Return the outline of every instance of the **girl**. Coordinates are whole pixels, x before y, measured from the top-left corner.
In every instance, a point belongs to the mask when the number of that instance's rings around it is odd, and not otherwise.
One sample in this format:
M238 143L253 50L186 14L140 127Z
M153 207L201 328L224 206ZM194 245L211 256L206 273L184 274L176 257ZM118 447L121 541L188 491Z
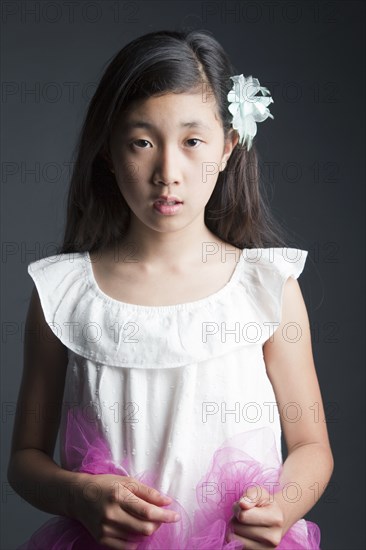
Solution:
M303 518L323 493L334 467L312 354L308 315L297 279L304 267L307 251L288 248L259 191L257 152L252 145L257 123L271 116L267 106L273 101L255 79L236 74L222 47L207 31L179 32L159 31L142 36L124 47L111 61L90 104L81 135L68 199L67 222L63 245L59 253L31 263L27 268L35 284L27 317L23 375L18 401L8 478L14 489L35 507L56 515L37 531L22 549L218 549L319 548L320 529ZM53 460L54 444L60 426L60 467ZM281 429L284 433L289 456L282 464Z

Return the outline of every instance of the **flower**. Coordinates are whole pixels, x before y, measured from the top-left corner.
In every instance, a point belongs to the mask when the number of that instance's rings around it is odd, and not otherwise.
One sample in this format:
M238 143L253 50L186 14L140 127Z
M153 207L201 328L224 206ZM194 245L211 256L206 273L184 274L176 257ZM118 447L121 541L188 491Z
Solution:
M239 143L243 144L247 143L247 150L249 151L251 147L253 139L257 131L256 122L261 122L265 120L269 117L274 118L267 107L275 101L270 97L263 97L271 93L268 89L260 86L259 80L250 76L246 78L242 74L230 77L234 82L233 87L228 94L227 98L230 103L228 109L233 116L232 121L233 128L237 130L240 136ZM259 91L262 92L263 96L255 96Z

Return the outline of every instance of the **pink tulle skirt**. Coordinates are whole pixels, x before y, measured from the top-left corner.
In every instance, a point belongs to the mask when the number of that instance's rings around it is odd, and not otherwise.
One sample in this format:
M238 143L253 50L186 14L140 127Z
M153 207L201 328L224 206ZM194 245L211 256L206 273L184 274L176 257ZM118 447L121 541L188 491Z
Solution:
M207 472L196 486L196 496L200 508L195 511L193 521L184 508L175 500L162 507L179 512L181 520L171 523L162 523L156 531L138 544L137 550L238 550L246 547L238 540L226 541L226 535L233 532L228 524L233 516L232 506L243 494L246 488L253 485L259 489L277 486L282 467L273 441L269 448L268 457L278 467L267 467L255 460L243 450L248 437L253 441L253 437L263 438L262 428L239 434L219 447L214 454ZM96 474L130 475L128 458L120 465L113 462L109 448L103 437L97 434L95 424L83 420L83 414L69 411L65 440L65 455L70 470ZM46 522L17 550L99 550L107 548L97 542L82 524L76 520L57 515ZM286 532L277 548L281 550L320 550L320 530L317 524L309 521L302 520L297 522ZM157 472L150 470L132 477L151 487L156 487Z

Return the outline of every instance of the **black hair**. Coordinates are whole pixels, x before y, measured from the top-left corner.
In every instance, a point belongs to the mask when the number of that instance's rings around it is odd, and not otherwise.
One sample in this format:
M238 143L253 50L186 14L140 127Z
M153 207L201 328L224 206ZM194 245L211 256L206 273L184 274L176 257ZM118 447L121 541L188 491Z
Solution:
M172 92L176 93L191 92L206 83L214 97L222 124L225 139L232 128L227 96L234 82L229 77L237 73L220 43L206 30L196 30L184 32L161 30L138 37L122 48L110 61L90 102L76 148L76 157L67 200L67 217L61 253L98 250L117 242L127 233L130 217L130 209L123 197L104 156L114 123L133 101ZM224 170L219 173L214 190L205 208L204 219L206 226L222 240L242 249L256 247L285 246L284 232L272 216L259 178L258 161L255 143L248 152L246 145L238 143L234 148Z

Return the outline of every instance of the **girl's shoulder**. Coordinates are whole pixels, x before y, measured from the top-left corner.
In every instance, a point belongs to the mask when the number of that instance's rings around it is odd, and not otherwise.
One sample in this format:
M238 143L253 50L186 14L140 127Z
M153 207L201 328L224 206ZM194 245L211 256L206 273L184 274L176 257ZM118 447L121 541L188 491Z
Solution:
M268 247L264 248L242 248L232 279L242 279L258 285L266 279L267 284L272 278L281 279L291 276L297 279L304 268L308 254L306 250L290 247ZM84 282L90 284L94 280L90 278L91 272L90 268L93 261L92 254L86 251L51 255L32 262L28 264L28 273L35 279L42 279L51 286L64 281L63 276L72 276L76 279L83 275Z
M83 263L83 261L87 256L87 252L71 252L69 253L62 253L50 255L31 262L28 265L28 273L32 274L39 273L46 273L47 275L54 274L67 270L80 269Z
M242 348L243 354L248 346L261 345L271 336L281 321L283 286L288 277L298 278L304 268L308 252L302 249L285 247L280 247L243 249L232 276L226 285L218 291L202 299L170 306L145 306L121 302L106 295L98 287L93 277L89 252L60 254L46 257L28 264L28 271L37 288L46 321L65 346L86 358L115 366L129 366L149 368L177 367L228 353L236 348ZM239 327L239 336L223 338L221 333L223 326L226 331Z
M269 247L267 248L258 248L243 250L244 266L242 280L248 294L254 302L255 297L258 305L266 315L274 319L279 323L281 319L284 284L288 278L298 279L300 275L303 271L308 254L307 250L291 247Z
M242 254L243 267L239 274L240 284L244 287L247 298L260 313L261 320L267 319L279 324L281 319L284 284L288 278L298 279L300 275L303 271L308 254L307 250L291 247L269 247L261 248L243 249Z
M75 316L78 303L83 302L83 296L88 295L88 288L86 283L87 269L86 259L88 252L66 253L55 254L30 262L26 268L36 287L45 319L50 328L66 347L83 355L84 347L79 338L75 338L76 332L85 330L85 317L81 308L77 313L77 320Z
M290 276L297 279L303 271L308 254L308 251L302 249L291 247L268 247L266 248L242 249L242 255L246 268L247 273L253 278L270 277L275 277L281 279L286 279Z
M28 264L27 270L36 286L44 312L47 313L53 303L58 299L59 295L68 295L69 299L74 295L76 296L80 288L80 282L86 275L86 265L87 252L64 253L51 255L34 261Z

